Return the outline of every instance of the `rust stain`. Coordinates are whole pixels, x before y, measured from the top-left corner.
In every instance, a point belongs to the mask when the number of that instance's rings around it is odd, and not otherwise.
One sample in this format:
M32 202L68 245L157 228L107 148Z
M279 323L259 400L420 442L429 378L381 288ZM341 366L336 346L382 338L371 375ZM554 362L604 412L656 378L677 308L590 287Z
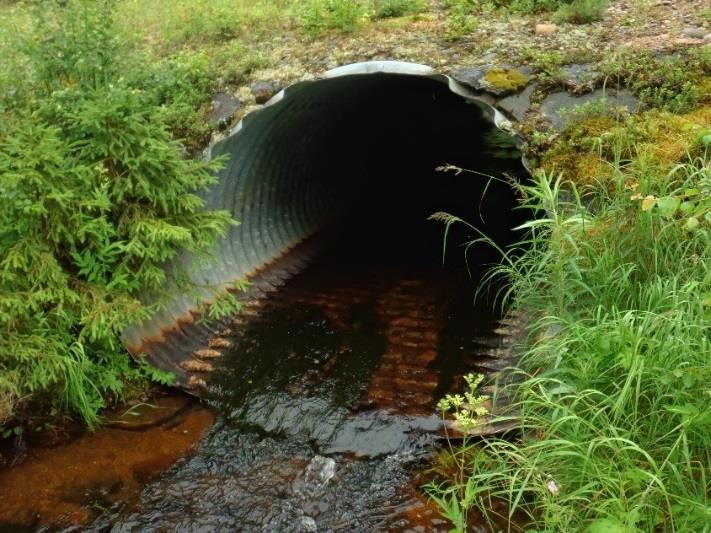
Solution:
M159 335L148 336L144 337L142 345L127 344L126 349L135 357L144 354L151 354L151 345L165 343L168 335L176 333L184 324L191 324L200 319L201 314L195 310L191 310L188 314L177 317L173 323L161 327ZM261 276L269 275L269 273L275 270L279 270L279 263L288 257L292 255L294 251L310 238L304 237L275 257L270 261L265 263L260 267L248 273L241 279L235 279L231 282L244 281L252 283ZM236 289L228 288L226 292L242 295ZM211 305L211 300L206 300L202 303L206 305Z
M440 287L433 287L421 279L401 280L397 286L383 293L376 303L376 312L385 325L386 347L378 368L372 377L365 398L374 399L378 408L403 412L410 414L431 415L435 391L439 383L439 372L427 366L436 358L440 331L443 326L447 303L439 291Z
M166 424L141 431L131 431L115 428L105 428L95 433L86 434L66 444L52 448L30 447L26 458L20 465L0 470L0 523L17 526L33 527L37 524L64 526L84 526L98 515L104 505L116 502L135 502L144 484L166 470L177 460L191 453L215 419L213 413L205 407L193 406Z

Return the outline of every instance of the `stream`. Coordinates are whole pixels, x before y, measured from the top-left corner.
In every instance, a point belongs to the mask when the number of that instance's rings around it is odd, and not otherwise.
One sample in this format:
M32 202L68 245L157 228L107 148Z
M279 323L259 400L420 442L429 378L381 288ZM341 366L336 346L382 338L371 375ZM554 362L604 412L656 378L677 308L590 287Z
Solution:
M510 229L525 219L508 184L467 174L435 172L436 161L410 163L403 159L383 170L383 186L376 198L365 191L353 201L354 209L324 234L320 254L301 272L265 298L251 302L230 323L230 334L221 340L223 355L214 365L204 403L191 402L147 429L112 427L51 447L29 447L25 461L0 471L0 531L256 531L273 532L352 531L449 531L450 525L420 490L443 438L436 402L446 393L462 391L466 372L492 374L506 365L499 357L504 340L491 298L473 299L480 274L499 258L487 245L462 246L477 235L463 226L452 226L443 262L443 225L427 219L434 211L447 211L478 224L504 246L516 236ZM441 145L459 150L436 157L499 175L523 175L516 150L494 138L495 150L485 156L442 138ZM488 531L484 525L471 525L474 531Z
M106 512L89 529L95 531L197 530L294 531L449 531L449 527L418 491L417 475L428 466L433 445L440 437L440 420L433 407L436 400L449 390L460 390L462 373L493 370L497 362L490 356L500 344L495 317L471 305L471 295L458 299L458 283L434 275L435 271L407 272L395 268L349 271L322 262L293 279L274 297L260 306L260 312L233 333L233 344L211 388L209 401L218 419L201 444L197 454L181 462L143 491L137 508Z

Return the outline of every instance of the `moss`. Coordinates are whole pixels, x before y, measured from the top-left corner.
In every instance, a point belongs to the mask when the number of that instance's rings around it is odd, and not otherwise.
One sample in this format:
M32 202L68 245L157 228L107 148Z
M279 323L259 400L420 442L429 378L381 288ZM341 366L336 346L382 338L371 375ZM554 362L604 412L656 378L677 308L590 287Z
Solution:
M615 122L613 118L596 116L575 124L565 131L549 150L541 158L542 167L550 172L563 173L566 178L572 180L581 185L591 184L599 174L602 164L599 154L595 149L595 140L615 127Z
M707 133L711 124L711 107L705 106L686 114L676 115L665 112L650 112L640 124L643 137L637 144L635 152L638 158L644 159L646 163L661 167L672 165L685 159L697 150L700 138Z
M516 69L508 68L495 68L488 71L484 76L484 80L491 88L509 91L516 91L522 89L527 85L529 80L527 76L526 76Z
M573 125L563 132L550 149L542 156L541 163L543 168L550 172L563 172L565 177L583 186L609 178L607 171L610 167L604 161L612 161L618 149L622 159L629 160L629 164L653 175L664 175L665 170L698 154L701 149L700 139L711 131L711 107L705 106L688 113L681 115L655 110L633 117L623 122L617 122L611 117L593 117Z

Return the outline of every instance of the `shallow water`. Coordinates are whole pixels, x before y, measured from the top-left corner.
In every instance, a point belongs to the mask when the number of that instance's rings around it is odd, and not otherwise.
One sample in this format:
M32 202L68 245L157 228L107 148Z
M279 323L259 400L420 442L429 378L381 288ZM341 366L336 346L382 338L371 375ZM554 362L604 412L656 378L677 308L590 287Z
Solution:
M496 362L491 355L501 342L494 332L497 322L486 310L474 308L470 295L461 291L461 277L443 277L441 268L404 272L390 264L376 271L359 268L335 270L329 262L321 262L291 281L249 318L250 310L237 320L231 340L233 345L213 380L209 400L218 418L195 456L185 460L144 490L139 506L107 513L92 525L93 530L135 531L139 530L356 531L392 530L413 531L448 531L450 527L418 491L418 473L427 467L432 447L442 434L433 403L446 391L462 387L460 375L470 370L482 371Z
M95 433L75 432L57 429L57 433L29 436L23 456L15 459L20 463L13 467L0 470L0 532L60 530L73 527L77 528L92 521L108 509L131 505L137 501L143 487L180 459L190 454L215 419L213 412L183 396L174 393L151 400L152 412L148 417L140 417L142 426L138 427L137 420L131 420L134 428L107 427ZM149 417L150 423L142 424Z

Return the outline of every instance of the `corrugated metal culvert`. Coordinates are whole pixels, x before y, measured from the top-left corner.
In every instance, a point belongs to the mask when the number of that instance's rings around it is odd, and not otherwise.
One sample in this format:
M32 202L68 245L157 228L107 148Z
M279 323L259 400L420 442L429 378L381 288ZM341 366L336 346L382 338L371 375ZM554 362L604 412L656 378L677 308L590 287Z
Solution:
M354 199L377 194L384 178L372 166L387 157L403 157L403 153L390 153L388 135L438 136L417 120L419 114L436 113L440 101L463 98L477 109L478 123L472 125L472 143L481 137L482 128L505 127L505 118L464 86L426 66L399 62L368 62L341 67L324 74L319 80L298 83L280 92L261 109L246 116L227 138L212 146L211 157L225 156L226 164L219 174L219 182L204 194L208 208L229 210L241 224L231 227L212 258L193 273L192 280L203 289L196 295L174 294L166 308L142 324L127 329L122 337L132 355L145 354L151 364L176 373L178 386L197 392L212 367L210 360L220 356L219 349L225 347L230 322L206 323L197 320L197 309L212 296L208 286L224 290L239 280L250 280L251 286L244 298L253 300L275 288L303 267L316 247L315 236L353 206ZM406 131L390 127L399 122L407 124ZM193 258L181 258L183 264L190 264Z

